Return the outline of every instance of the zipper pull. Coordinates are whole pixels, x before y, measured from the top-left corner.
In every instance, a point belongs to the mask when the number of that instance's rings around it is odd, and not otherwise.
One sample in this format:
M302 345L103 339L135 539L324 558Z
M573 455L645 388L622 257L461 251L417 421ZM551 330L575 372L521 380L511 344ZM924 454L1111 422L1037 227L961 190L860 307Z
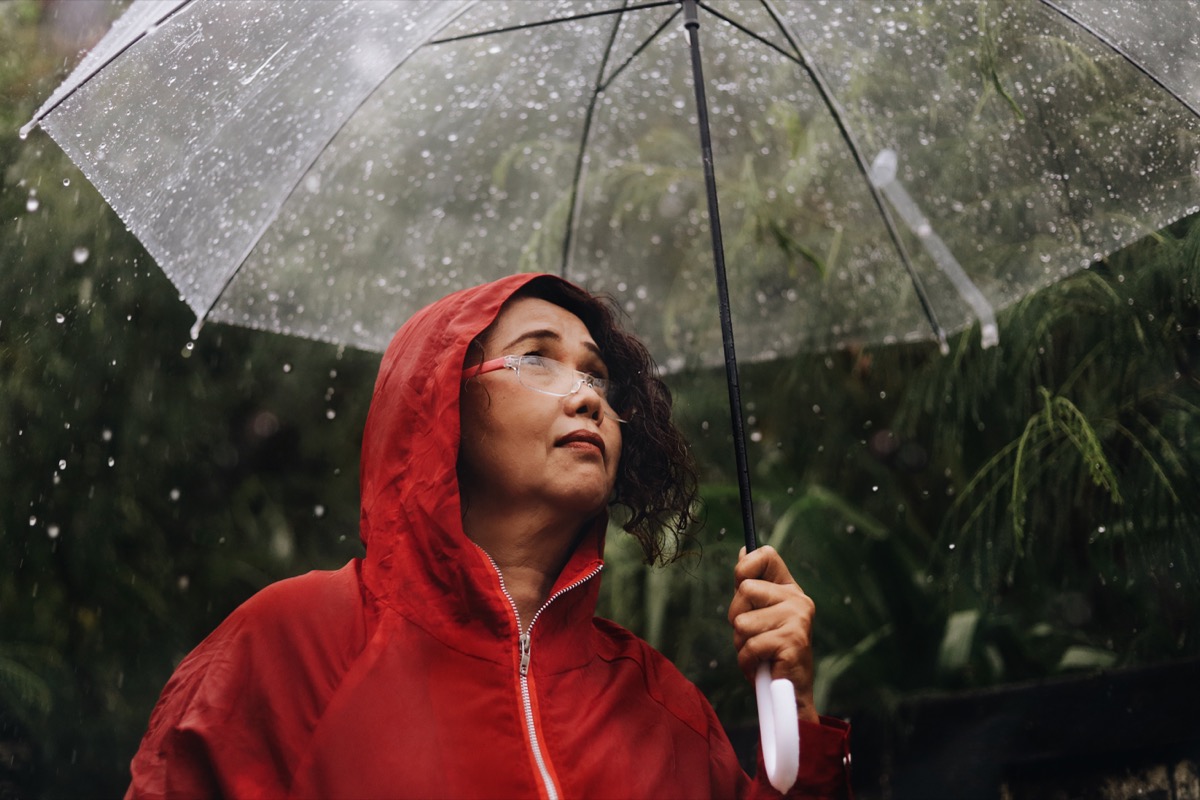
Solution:
M529 633L520 634L519 640L520 662L520 675L524 678L527 674L530 660L531 642L531 637Z

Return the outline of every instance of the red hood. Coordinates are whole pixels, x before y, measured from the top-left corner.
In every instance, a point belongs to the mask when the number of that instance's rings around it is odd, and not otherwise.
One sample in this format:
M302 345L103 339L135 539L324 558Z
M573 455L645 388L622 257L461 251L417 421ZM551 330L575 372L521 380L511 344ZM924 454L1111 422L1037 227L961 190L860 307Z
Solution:
M508 634L513 615L488 557L463 534L456 466L460 432L459 397L463 362L470 342L492 323L506 299L535 278L561 280L553 276L519 274L455 293L421 310L396 333L383 357L364 431L360 476L361 496L360 536L366 547L364 578L368 591L440 639L457 638L460 633L473 642L486 632ZM602 518L581 544L558 580L560 586L599 566L605 523ZM584 594L593 607L597 581L593 581ZM556 605L578 606L575 599Z

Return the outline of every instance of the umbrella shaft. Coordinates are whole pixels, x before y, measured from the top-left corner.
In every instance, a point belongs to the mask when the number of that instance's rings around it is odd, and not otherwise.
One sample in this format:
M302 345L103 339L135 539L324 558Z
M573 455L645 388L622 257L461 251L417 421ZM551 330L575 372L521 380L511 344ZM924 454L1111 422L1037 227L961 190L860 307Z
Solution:
M722 340L723 345L741 510L747 552L754 550L757 546L741 397L726 272L706 97L700 56L698 7L696 0L684 0L685 27L690 48L694 87L697 105L698 123L707 197Z

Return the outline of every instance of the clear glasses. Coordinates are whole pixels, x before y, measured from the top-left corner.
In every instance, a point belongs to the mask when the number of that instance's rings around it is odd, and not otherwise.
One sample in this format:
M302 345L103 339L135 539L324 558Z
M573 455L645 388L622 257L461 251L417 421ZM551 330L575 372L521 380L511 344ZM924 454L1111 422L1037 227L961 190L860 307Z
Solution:
M510 369L516 372L518 380L525 387L547 395L565 397L576 393L585 385L594 390L602 399L604 414L621 423L627 422L617 415L612 405L614 398L614 388L609 380L576 370L558 361L537 355L506 355L464 370L463 379L503 369Z

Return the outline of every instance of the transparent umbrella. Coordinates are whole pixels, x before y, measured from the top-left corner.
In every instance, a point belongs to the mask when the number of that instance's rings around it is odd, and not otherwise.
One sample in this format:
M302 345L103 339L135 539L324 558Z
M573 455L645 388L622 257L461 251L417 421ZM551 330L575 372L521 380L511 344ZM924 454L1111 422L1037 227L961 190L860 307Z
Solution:
M730 318L744 359L761 360L848 343L939 339L978 322L983 345L997 341L994 311L1197 209L1200 174L1200 3L1195 0L935 0L873 3L595 0L562 2L137 0L22 132L40 124L75 160L172 280L198 319L242 325L379 350L412 311L455 289L519 270L550 270L617 299L667 370L732 361ZM743 443L737 450L747 537L754 541ZM735 369L729 369L736 442L741 440ZM687 54L704 36L703 81ZM714 156L699 151L708 116ZM717 295L727 267L728 309ZM712 180L720 186L721 230Z

